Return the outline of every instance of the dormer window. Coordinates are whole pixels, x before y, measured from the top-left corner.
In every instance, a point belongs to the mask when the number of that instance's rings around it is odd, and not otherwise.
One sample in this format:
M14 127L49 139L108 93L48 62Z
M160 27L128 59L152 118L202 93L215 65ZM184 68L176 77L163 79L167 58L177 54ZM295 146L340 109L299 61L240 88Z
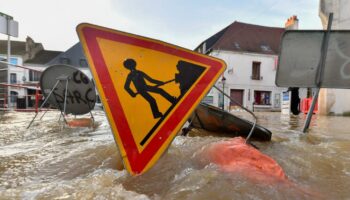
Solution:
M235 42L234 41L234 46L236 49L240 49L240 47L239 43Z
M262 45L260 46L262 50L262 51L267 52L271 52L272 51L270 47L271 46L266 45Z
M70 59L65 57L61 57L60 59L60 63L63 64L70 64Z
M80 59L79 61L80 67L88 67L88 65L86 59Z

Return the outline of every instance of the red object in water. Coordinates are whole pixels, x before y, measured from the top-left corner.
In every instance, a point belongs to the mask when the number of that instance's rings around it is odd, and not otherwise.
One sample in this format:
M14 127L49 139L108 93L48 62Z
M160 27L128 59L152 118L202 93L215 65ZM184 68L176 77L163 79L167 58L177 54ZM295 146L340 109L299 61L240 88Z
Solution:
M278 163L268 156L262 153L253 147L246 144L244 139L240 137L237 137L232 139L219 142L212 144L207 148L203 152L205 157L218 166L222 171L233 173L237 173L254 180L265 183L270 183L274 181L281 181L288 180L282 168L278 164Z
M35 97L35 112L38 113L39 103L39 99L40 95L39 94L39 90L36 90Z
M305 114L307 114L311 106L312 102L312 98L305 98L303 99L302 100L300 106L301 113L302 112ZM315 107L313 113L314 114L316 114L318 111L318 102L316 102Z
M93 125L93 120L90 118L78 118L80 119L76 119L68 120L67 122L68 126L73 127L92 127Z
M282 185L297 192L301 195L306 195L310 199L323 199L319 193L299 186L290 181L289 181L282 168L277 162L270 157L262 153L253 147L245 143L245 139L241 137L238 137L227 140L218 142L211 144L202 150L203 151L199 154L200 158L215 164L224 172L240 175L260 184L273 185Z

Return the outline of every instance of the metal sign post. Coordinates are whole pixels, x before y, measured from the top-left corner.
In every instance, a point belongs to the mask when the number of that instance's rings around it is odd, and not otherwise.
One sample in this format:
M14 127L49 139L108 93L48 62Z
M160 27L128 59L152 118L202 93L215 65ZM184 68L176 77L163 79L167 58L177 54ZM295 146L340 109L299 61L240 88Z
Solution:
M54 86L50 92L48 96L42 104L36 113L32 120L27 127L27 129L31 126L38 114L44 106L48 100L49 98L56 88L60 81L61 80L57 80ZM61 113L62 115L62 112Z
M330 34L333 18L333 13L330 13L329 16L328 22L327 31L324 36L322 45L321 54L316 81L317 79L316 85L317 83L317 89L313 97L313 100L310 108L307 115L307 118L304 125L303 132L305 133L306 131L309 127L311 120L312 115L315 107L316 102L317 102L321 85L323 78L325 63L327 55L327 52Z

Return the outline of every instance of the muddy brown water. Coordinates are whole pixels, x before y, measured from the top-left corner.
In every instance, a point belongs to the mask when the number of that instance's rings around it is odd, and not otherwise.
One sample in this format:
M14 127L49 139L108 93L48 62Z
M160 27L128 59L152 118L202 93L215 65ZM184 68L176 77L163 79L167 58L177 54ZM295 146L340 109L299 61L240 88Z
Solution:
M257 113L259 123L272 131L273 135L272 141L267 143L253 142L262 152L272 157L281 165L293 186L281 183L267 184L250 180L239 174L229 174L221 171L213 164L199 164L196 159L196 152L210 143L225 139L224 137L210 136L203 137L204 132L195 130L191 133L192 137L177 136L168 150L154 167L143 175L132 178L122 167L109 125L102 110L94 112L98 126L92 129L86 128L67 128L58 122L59 112L48 112L42 121L36 121L30 129L26 129L34 113L22 113L10 112L0 116L0 199L137 199L196 199L200 200L225 199L350 199L350 117L332 117L314 116L309 133L305 135L300 132L306 116L285 116L278 113Z

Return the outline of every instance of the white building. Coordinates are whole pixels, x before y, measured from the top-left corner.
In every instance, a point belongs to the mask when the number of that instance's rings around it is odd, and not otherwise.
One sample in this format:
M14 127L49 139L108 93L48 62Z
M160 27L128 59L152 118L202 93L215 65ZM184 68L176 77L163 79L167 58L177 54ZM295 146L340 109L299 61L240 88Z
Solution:
M34 88L37 86L41 73L39 72L46 68L45 64L55 57L61 53L57 51L50 51L44 50L43 45L40 43L33 42L35 41L29 37L27 37L26 41L11 41L11 52L10 63L16 65L27 67L31 69L35 69L37 67L38 71L35 70L30 70L18 67L10 66L9 71L5 70L0 70L0 108L6 108L16 107L17 99L20 98L25 98L26 105L30 105L30 101L31 97L27 95L35 95L35 90L29 88ZM7 41L3 40L0 40L0 60L7 61ZM0 68L7 69L7 65L0 65ZM8 84L13 86L3 86ZM7 95L10 94L10 97Z
M227 69L224 73L223 77L216 83L216 86L222 89L234 99L250 110L274 110L279 111L281 108L281 93L288 88L278 88L275 84L276 69L278 62L278 57L281 37L285 30L285 28L268 27L238 22L235 22L206 40L199 45L195 50L224 60L227 65ZM220 107L224 106L225 110L235 108L237 104L227 98L222 99L222 93L213 88L204 100L204 102ZM291 26L295 29L298 21L295 15L287 21L286 25ZM302 96L306 96L306 91L302 90Z
M332 30L350 30L350 14L349 10L350 6L350 0L320 0L320 8L319 15L324 28L325 29L327 28L328 20L329 13L333 12L334 15L332 25ZM319 110L320 114L327 115L350 115L350 106L349 102L350 98L350 91L346 89L321 89L319 99Z

